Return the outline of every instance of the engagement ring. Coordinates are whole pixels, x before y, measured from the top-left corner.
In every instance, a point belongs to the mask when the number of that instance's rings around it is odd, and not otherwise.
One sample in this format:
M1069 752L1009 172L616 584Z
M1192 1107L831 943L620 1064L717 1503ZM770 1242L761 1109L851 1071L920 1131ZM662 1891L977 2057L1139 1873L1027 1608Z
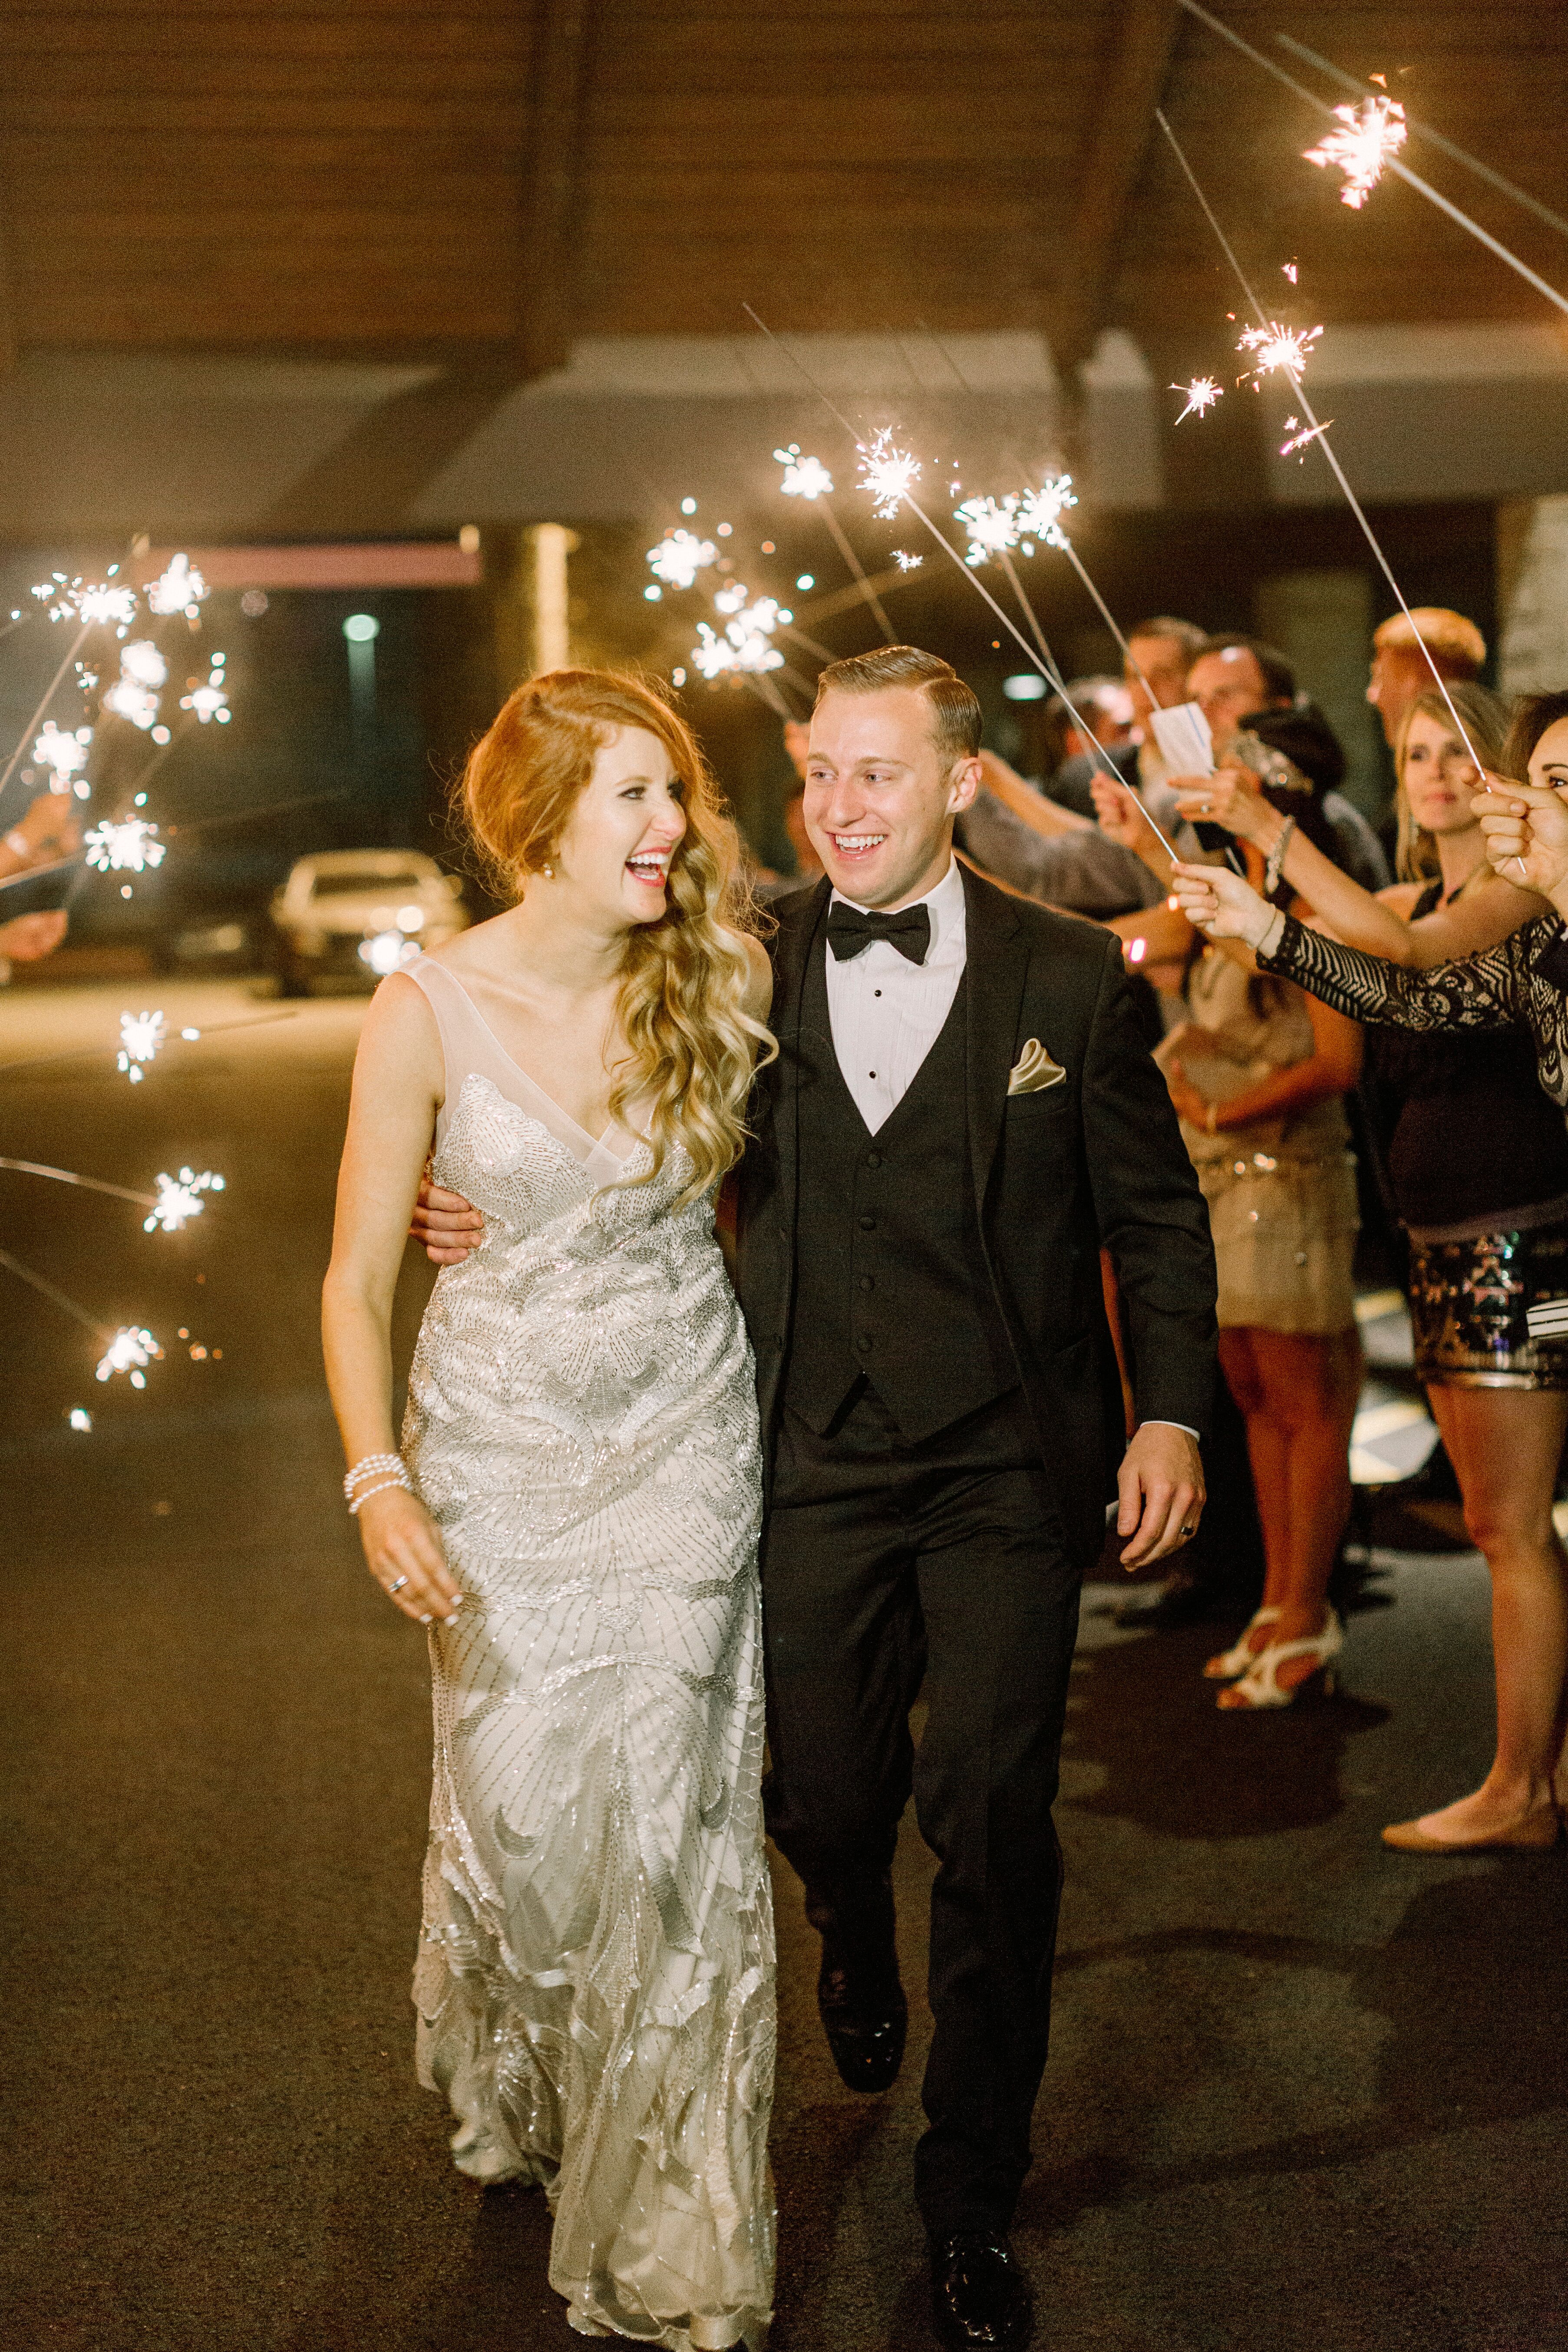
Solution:
M387 1588L389 1595L395 1595L407 1585L409 1580L406 1575L401 1575Z

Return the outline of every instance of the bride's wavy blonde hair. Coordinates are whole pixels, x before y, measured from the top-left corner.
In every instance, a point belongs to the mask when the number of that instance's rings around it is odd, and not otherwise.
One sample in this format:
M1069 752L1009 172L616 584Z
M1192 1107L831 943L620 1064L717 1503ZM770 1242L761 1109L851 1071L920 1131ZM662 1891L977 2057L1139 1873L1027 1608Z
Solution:
M709 1191L739 1160L746 1137L744 1116L756 1064L777 1053L770 1032L742 1009L751 973L745 939L758 926L742 882L739 840L692 732L664 700L634 675L569 667L540 675L514 691L468 758L459 788L460 806L471 836L505 895L515 900L548 863L612 729L643 728L662 741L682 787L687 826L670 861L666 913L629 930L616 1013L629 1053L617 1068L610 1099L611 1117L624 1122L631 1106L652 1106L645 1122L654 1163L637 1181L652 1181L673 1144L683 1145L695 1171L682 1202Z

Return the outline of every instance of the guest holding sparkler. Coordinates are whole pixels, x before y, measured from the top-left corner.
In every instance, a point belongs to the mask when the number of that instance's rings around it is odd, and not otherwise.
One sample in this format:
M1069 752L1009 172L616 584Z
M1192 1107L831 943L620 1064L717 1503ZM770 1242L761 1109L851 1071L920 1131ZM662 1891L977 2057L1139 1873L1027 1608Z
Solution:
M1384 1832L1387 1843L1420 1853L1553 1844L1568 1785L1563 1753L1568 1703L1568 1562L1550 1517L1556 1468L1568 1418L1568 1348L1552 1313L1568 1285L1568 1196L1562 1134L1531 1126L1517 1097L1502 1102L1499 1040L1488 1039L1491 1054L1478 1074L1453 1064L1448 1083L1479 1082L1488 1098L1445 1123L1449 1154L1462 1134L1467 1162L1484 1155L1488 1184L1511 1205L1459 1221L1458 1234L1418 1241L1413 1274L1418 1357L1432 1383L1433 1405L1460 1477L1469 1526L1492 1570L1499 1736L1495 1762L1479 1789L1453 1804ZM1310 929L1227 872L1180 866L1173 883L1184 909L1211 938L1244 940L1266 971L1289 977L1345 1013L1416 1032L1522 1027L1532 1036L1539 1083L1560 1108L1568 1099L1568 1002L1537 965L1558 940L1568 894L1568 692L1527 698L1512 724L1500 763L1505 774L1526 771L1531 787L1478 796L1473 806L1491 859L1550 898L1556 912L1525 923L1487 951L1425 971L1404 968ZM1416 1110L1404 1181L1465 1186L1468 1169L1440 1170L1441 1132L1422 1138L1426 1112ZM1410 789L1412 814L1421 814L1420 785Z
M0 839L0 881L7 880L37 866L72 856L81 845L80 829L75 815L75 803L69 795L48 791L36 796L24 815Z
M1106 759L1090 747L1064 761L1046 784L1051 800L1090 819L1095 814L1091 789L1094 776L1109 764L1121 780L1134 786L1145 801L1168 782L1167 772L1152 729L1152 711L1174 706L1184 699L1188 669L1207 643L1207 633L1193 622L1164 614L1134 625L1129 635L1123 679L1131 707L1131 733L1117 742L1102 736ZM1158 804L1153 814L1163 822Z
M1205 1665L1207 1677L1228 1684L1216 1701L1222 1709L1288 1706L1342 1647L1342 1628L1326 1596L1351 1504L1347 1451L1361 1387L1362 1360L1354 1317L1352 1260L1360 1217L1342 1097L1358 1076L1362 1043L1353 1023L1211 947L1188 970L1186 1022L1170 1033L1158 1056L1208 1204L1219 1276L1220 1365L1245 1426L1267 1564L1262 1604L1238 1641ZM1321 719L1289 708L1252 716L1260 751L1270 753L1276 802L1291 809L1294 825L1332 845L1322 805L1324 781L1343 772L1339 748ZM1105 826L1146 858L1166 888L1176 871L1130 790L1101 779L1096 788ZM1294 892L1249 845L1249 871L1270 891ZM1265 737L1283 732L1318 772L1310 777Z

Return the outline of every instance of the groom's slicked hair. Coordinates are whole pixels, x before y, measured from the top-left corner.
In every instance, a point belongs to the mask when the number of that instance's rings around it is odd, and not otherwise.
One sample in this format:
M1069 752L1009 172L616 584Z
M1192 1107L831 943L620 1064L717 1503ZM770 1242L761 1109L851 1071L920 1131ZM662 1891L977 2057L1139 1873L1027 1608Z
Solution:
M920 648L894 645L832 663L820 673L817 684L817 701L829 690L863 695L912 685L924 692L932 710L932 734L941 756L949 766L959 759L973 758L980 751L984 717L973 691L947 661Z

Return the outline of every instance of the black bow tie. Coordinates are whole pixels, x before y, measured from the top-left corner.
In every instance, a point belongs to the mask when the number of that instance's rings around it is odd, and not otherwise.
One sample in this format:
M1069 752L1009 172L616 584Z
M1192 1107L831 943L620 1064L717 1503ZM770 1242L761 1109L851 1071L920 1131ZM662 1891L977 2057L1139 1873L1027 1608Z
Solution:
M837 902L828 916L827 939L837 961L851 960L876 940L886 940L912 963L922 966L929 950L931 928L929 908L924 903L893 913L865 911Z

